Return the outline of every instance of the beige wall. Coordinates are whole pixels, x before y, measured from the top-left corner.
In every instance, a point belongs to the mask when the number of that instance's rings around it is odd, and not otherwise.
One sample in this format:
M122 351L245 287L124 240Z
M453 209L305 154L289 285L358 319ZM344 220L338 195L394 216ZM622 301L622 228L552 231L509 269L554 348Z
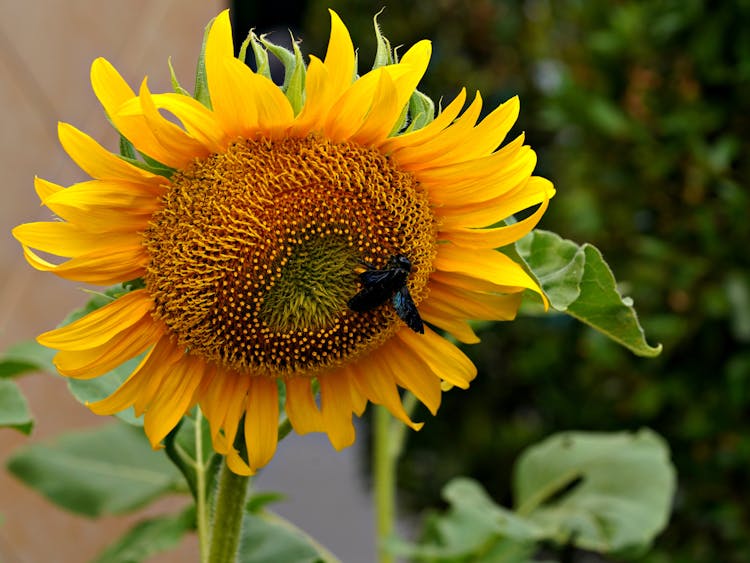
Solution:
M35 174L64 185L83 179L82 173L68 160L56 140L56 122L63 119L86 131L113 150L117 143L92 92L88 79L90 62L99 55L108 58L134 87L147 73L152 91L169 90L166 60L170 55L182 83L190 86L205 24L225 6L220 0L189 2L185 0L0 0L0 173L2 177L0 211L0 350L15 342L30 338L58 323L67 311L86 300L78 285L33 270L23 261L19 247L8 231L17 223L50 218L49 212L40 208L31 183ZM0 561L4 563L37 562L75 563L87 561L126 529L133 518L108 518L103 522L92 522L62 512L0 470L0 511L6 519L0 527ZM70 398L62 379L39 375L26 377L20 382L29 398L38 425L30 439L10 430L0 430L0 460L3 464L9 452L23 443L45 439L64 430L103 423ZM158 561L195 561L195 540L188 539L180 552Z

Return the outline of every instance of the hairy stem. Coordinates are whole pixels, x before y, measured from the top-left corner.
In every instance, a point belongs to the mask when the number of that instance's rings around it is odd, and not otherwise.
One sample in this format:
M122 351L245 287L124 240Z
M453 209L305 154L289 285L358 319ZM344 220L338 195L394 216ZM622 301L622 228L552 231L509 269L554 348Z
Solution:
M203 416L201 411L197 408L195 423L196 473L196 513L197 527L200 549L200 563L208 563L209 559L210 539L210 534L208 505L207 501L208 495L206 484L206 474L207 468L203 460L202 426L203 422Z
M236 559L244 513L244 508L247 492L249 477L238 475L232 472L224 461L221 471L213 521L209 563L234 563Z

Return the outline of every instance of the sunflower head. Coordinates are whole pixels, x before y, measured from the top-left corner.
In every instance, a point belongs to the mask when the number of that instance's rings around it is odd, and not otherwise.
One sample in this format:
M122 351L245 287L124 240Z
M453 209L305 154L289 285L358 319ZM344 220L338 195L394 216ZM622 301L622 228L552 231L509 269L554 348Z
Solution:
M418 428L402 407L398 387L411 391L434 413L440 404L441 386L468 387L476 368L444 334L468 344L478 341L468 320L512 320L524 289L542 292L522 268L495 248L513 243L536 225L555 190L548 181L532 175L537 157L520 137L499 148L518 115L518 100L513 98L478 121L483 102L478 94L465 110L464 90L435 117L433 103L416 89L430 59L430 42L418 42L396 61L379 31L380 58L372 71L357 76L355 51L346 28L334 12L327 56L305 62L296 44L290 53L250 34L258 73L243 63L248 42L235 57L227 11L215 18L206 33L195 97L183 91L151 94L145 79L136 93L104 58L94 61L91 72L93 89L122 138L123 154L113 155L75 127L60 124L61 145L92 179L66 187L37 178L36 187L42 202L63 221L23 224L13 230L31 266L69 279L103 286L139 279L105 306L68 325L41 335L38 341L59 351L54 361L63 376L93 378L140 354L142 361L115 393L89 407L103 415L134 407L155 447L197 403L210 422L214 447L237 473L251 473L268 462L274 453L281 406L297 432L325 431L337 449L354 441L353 414L361 414L368 401L383 405L408 425ZM267 52L278 53L287 70L283 87L268 76ZM504 226L501 221L526 208L537 207L526 219ZM241 456L233 443L242 423L247 456ZM64 257L58 264L45 260L39 251Z

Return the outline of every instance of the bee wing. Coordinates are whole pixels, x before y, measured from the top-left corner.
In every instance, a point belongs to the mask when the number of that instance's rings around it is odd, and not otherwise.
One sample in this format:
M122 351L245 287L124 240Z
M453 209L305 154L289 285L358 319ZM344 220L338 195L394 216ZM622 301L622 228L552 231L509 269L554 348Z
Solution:
M405 284L395 294L392 299L394 307L399 317L404 321L407 326L417 333L424 334L424 327L423 322L416 306Z
M380 286L366 286L349 300L347 304L350 309L356 312L363 312L371 310L384 302L388 299L389 295L388 293L384 293Z
M400 273L398 270L390 269L378 270L380 269L370 269L359 274L362 285L366 287L375 286L389 286L396 283L399 278Z

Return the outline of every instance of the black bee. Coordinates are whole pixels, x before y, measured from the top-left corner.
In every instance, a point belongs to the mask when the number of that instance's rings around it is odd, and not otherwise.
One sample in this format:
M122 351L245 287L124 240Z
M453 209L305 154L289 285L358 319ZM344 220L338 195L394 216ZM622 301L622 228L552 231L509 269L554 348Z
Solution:
M365 263L368 269L360 274L362 289L348 301L348 307L355 312L364 312L373 309L391 298L396 314L414 331L420 334L424 333L423 322L406 284L412 265L410 260L402 254L397 254L390 258L384 269L378 269L370 264Z

